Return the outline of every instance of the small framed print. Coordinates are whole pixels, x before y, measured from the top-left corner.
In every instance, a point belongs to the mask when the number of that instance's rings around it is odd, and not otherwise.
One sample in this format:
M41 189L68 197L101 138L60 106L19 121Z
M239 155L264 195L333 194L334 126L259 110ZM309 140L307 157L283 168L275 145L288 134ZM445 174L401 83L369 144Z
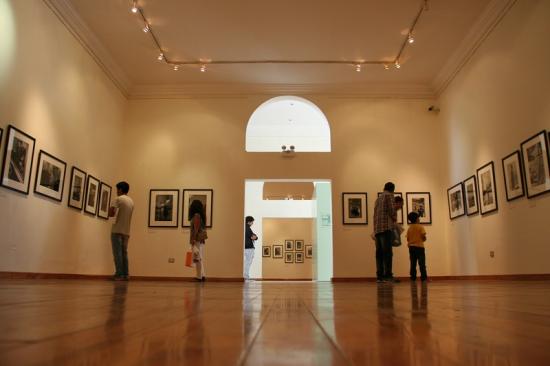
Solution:
M294 249L294 240L285 240L285 251L293 251Z
M110 186L103 182L102 181L100 185L99 196L99 204L97 212L98 217L105 219L109 219L109 211L111 200L111 194L112 190L111 186Z
M447 190L448 194L449 215L451 220L459 217L465 215L464 197L463 190L463 186L461 182L452 187Z
M98 203L99 187L100 181L96 178L88 174L86 188L85 204L84 211L90 214L95 215L97 211Z
M273 258L283 258L283 246L281 245L273 245Z
M479 208L478 203L479 202L477 194L478 189L477 187L476 178L474 175L466 179L463 183L463 187L465 195L465 203L466 213L468 216L473 215L479 212Z
M182 223L182 227L190 227L190 222L188 216L189 207L194 200L199 200L202 204L205 210L206 222L205 224L207 228L212 228L213 200L213 189L183 189L183 202Z
M263 246L262 249L262 257L271 257L271 247L269 246Z
M367 197L367 193L355 192L343 192L342 195L343 223L345 225L368 225Z
M149 206L149 218L148 227L178 227L179 193L179 189L150 189Z
M84 197L86 177L86 173L73 165L71 172L70 186L69 191L68 206L82 211L84 204Z
M313 256L313 246L311 245L306 245L305 256L307 258L312 258Z
M431 205L431 194L428 192L406 192L407 213L414 212L418 213L419 217L419 222L422 224L432 224Z
M403 224L404 220L403 210L402 208L398 210L397 211L397 223L402 224ZM394 192L394 198L396 197L400 197L403 198L403 196L402 192ZM378 192L378 198L382 193L383 192Z
M295 263L304 263L304 253L302 252L296 252L295 255Z
M491 160L491 162L486 164L477 170L478 190L479 195L480 199L480 207L482 215L490 213L498 210L497 194L494 170L494 164Z
M550 191L550 161L548 149L548 138L546 131L542 131L532 137L521 143L521 149L523 165L524 169L527 194L528 199L544 193Z
M506 195L507 201L511 201L518 198L523 197L525 194L524 190L523 175L520 155L519 151L516 151L502 159L503 174L504 176Z
M285 252L285 263L294 263L294 252Z
M42 150L40 150L39 154L36 174L35 179L35 185L34 189L35 193L48 197L57 201L61 201L62 199L65 175L66 167L66 163Z
M304 240L295 240L295 250L298 251L304 251Z
M4 150L2 170L2 174L0 184L5 187L25 194L29 194L30 179L34 153L35 139L29 135L13 126L9 124Z

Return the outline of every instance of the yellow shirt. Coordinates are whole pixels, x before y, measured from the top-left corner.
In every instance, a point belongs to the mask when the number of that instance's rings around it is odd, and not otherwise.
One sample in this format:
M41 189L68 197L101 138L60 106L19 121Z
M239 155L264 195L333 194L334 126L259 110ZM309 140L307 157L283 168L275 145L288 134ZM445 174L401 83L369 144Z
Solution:
M407 234L407 238L408 246L423 247L424 247L424 242L423 238L425 237L426 233L426 232L423 226L419 224L411 224L408 229Z

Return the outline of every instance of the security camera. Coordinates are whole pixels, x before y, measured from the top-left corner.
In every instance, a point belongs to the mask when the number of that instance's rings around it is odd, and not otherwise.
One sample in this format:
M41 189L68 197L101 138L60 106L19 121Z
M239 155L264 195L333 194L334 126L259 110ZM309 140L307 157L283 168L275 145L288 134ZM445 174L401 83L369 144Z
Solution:
M428 111L431 112L436 112L436 113L440 111L440 108L433 105L432 105L428 107Z
M286 145L282 145L281 147L282 151L286 151Z
M293 145L291 145L290 148L291 151L294 151L295 150L295 146Z

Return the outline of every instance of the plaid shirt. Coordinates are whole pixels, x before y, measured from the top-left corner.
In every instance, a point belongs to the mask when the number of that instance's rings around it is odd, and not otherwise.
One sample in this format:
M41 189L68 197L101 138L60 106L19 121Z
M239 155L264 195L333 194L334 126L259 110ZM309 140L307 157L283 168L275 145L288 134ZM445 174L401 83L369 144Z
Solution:
M374 221L374 233L376 234L390 230L394 228L397 220L396 210L394 206L394 200L393 193L385 191L377 198L375 203L374 216L373 223Z

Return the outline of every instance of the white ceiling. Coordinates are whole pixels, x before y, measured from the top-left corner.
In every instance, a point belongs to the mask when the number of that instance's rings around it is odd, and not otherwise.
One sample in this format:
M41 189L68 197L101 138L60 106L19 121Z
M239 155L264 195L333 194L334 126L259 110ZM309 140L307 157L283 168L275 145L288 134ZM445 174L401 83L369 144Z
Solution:
M304 90L320 86L328 90L363 89L376 86L389 89L393 87L434 94L443 86L493 25L514 0L429 0L429 10L423 13L415 29L415 43L404 50L401 69L384 70L381 65L367 65L359 74L352 65L285 65L271 64L249 65L211 65L206 73L201 73L198 66L185 66L176 72L168 65L157 61L158 51L150 36L142 31L143 24L139 16L130 12L132 0L45 0L77 35L127 95L194 87L203 91L244 85L271 88L290 86ZM423 4L422 0L208 0L199 1L178 0L139 0L138 4L142 9L168 58L175 61L242 60L383 60L392 61L396 56L418 11Z

